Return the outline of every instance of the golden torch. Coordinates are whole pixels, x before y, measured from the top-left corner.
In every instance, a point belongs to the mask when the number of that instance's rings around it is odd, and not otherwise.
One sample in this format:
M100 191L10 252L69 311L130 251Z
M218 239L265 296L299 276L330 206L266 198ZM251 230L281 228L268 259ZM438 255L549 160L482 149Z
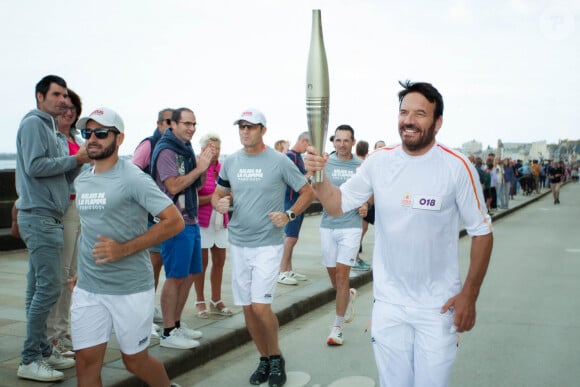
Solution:
M327 132L329 109L329 80L327 59L323 39L320 10L312 10L312 23L311 38L307 69L306 96L306 105L308 126L311 142L321 156L324 151ZM317 171L313 177L314 182L322 182L323 171Z

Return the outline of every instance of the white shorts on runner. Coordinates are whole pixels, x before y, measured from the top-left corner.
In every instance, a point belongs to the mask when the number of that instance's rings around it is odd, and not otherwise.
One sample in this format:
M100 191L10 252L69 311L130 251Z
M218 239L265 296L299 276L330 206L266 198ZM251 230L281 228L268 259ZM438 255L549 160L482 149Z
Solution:
M322 264L326 267L336 267L336 263L340 263L349 266L354 266L356 262L356 257L359 251L362 232L362 228L348 228L340 229L320 228L322 255Z
M211 248L215 245L219 248L228 248L228 235L227 228L223 228L223 226L218 230L216 230L215 221L216 211L212 211L209 224L207 228L200 226L201 244L201 248L204 249ZM218 214L222 217L224 215Z
M372 312L372 341L381 387L402 386L418 386L443 387L448 385L450 376L457 352L458 337L453 322L454 314L451 310L442 315L439 309L417 308L386 303L375 300Z
M232 269L232 288L234 303L242 306L254 303L271 304L273 300L279 273L283 250L283 245L278 245L258 247L242 247L231 244L229 248L230 258L230 262Z
M154 288L143 292L126 295L113 295L92 293L76 287L73 291L71 310L71 333L74 350L78 350L109 342L113 327L122 353L132 355L142 351L148 347L150 341L151 327L154 309Z

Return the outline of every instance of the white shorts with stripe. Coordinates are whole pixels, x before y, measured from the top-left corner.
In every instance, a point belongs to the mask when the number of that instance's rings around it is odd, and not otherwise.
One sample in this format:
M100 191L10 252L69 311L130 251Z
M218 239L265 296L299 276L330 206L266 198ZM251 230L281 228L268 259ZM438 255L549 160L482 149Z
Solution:
M234 303L237 305L249 305L253 303L271 304L273 300L280 268L283 250L283 245L278 245L258 247L242 247L231 244L229 249L230 255L230 263L232 267L232 287Z
M74 350L78 350L109 342L113 328L114 329L121 352L128 355L132 355L142 351L148 347L150 341L151 327L154 309L154 288L143 292L126 295L113 295L92 293L76 287L73 291L71 311L71 333Z

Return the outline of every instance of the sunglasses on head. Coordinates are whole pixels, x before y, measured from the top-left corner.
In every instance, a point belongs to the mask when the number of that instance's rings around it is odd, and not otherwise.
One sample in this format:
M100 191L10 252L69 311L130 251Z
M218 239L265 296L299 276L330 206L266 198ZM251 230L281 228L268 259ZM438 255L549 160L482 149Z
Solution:
M97 128L95 129L81 129L81 134L82 138L86 140L90 139L91 136L94 132L95 137L98 139L106 139L110 131L116 134L117 134L121 133L119 131L115 129L103 128Z

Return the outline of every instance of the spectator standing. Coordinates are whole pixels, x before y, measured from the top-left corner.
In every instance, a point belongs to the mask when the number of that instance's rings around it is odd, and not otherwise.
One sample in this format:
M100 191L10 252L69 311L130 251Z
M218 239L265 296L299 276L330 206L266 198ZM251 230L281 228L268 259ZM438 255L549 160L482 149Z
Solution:
M201 138L200 143L202 152L209 148L213 149L213 156L206 173L205 185L198 191L199 199L199 219L201 239L203 273L195 274L194 283L196 294L196 315L200 318L209 318L204 293L205 275L208 265L210 250L212 259L212 264L210 276L211 289L210 312L222 316L232 316L233 312L224 304L221 293L223 270L226 258L227 237L227 227L229 220L228 213L221 214L213 210L211 204L211 197L215 190L221 167L220 161L221 139L217 133L208 133Z
M47 335L47 319L51 309L58 300L62 286L61 257L64 241L62 219L70 202L69 185L79 172L81 165L89 161L85 147L81 147L75 155L69 155L57 136L57 126L56 117L62 113L66 105L67 93L67 83L60 77L53 75L47 75L36 84L35 93L37 108L26 114L21 122L17 133L16 186L19 197L16 203L19 232L28 250L28 263L27 284L25 301L26 321L25 339L17 374L21 378L39 381L54 381L64 379L64 374L60 370L74 367L74 360L62 357L59 351L54 351Z
M550 187L551 187L555 205L560 204L559 196L560 190L561 185L564 178L564 169L562 168L560 163L555 161L551 161L551 165L548 169L548 176L550 180Z
M166 108L158 112L156 127L152 136L145 138L137 147L132 158L132 162L149 175L151 175L151 156L156 144L166 131L171 125L171 116L174 109ZM151 262L153 267L155 291L157 291L160 273L163 266L161 254L161 243L148 248ZM153 323L163 323L162 313L159 308L155 305ZM148 226L151 227L155 222L155 220L149 213L148 218Z
M280 273L278 279L278 284L291 285L297 285L298 281L307 281L306 276L293 270L292 260L293 250L298 241L299 234L304 217L304 213L300 213L293 221L288 223L285 227L284 249L280 266ZM308 132L302 132L299 136L294 146L286 154L301 172L306 175L302 155L310 145L310 136ZM294 191L290 186L287 186L285 195L284 208L285 211L289 210L296 202L299 196L298 192ZM311 176L306 176L308 178Z
M187 327L180 319L196 274L202 273L201 242L200 229L198 221L198 201L197 190L203 186L206 172L214 153L211 147L205 149L197 160L190 142L196 130L196 116L190 108L179 108L172 112L171 125L158 142L153 152L151 164L152 173L158 186L175 204L183 216L185 227L179 234L163 242L161 253L166 275L161 297L161 303L163 319L163 331L159 346L177 349L189 349L199 346L197 339L203 336L201 332Z
M75 204L76 194L74 190L74 184L70 183L69 188L69 204L62 219L64 242L61 257L61 276L62 284L61 293L58 300L52 308L47 319L47 335L55 349L65 356L73 356L70 332L70 313L72 290L72 281L76 277L77 265L77 246L80 233L80 219ZM80 97L72 90L68 88L68 93L62 113L58 117L58 130L57 137L61 140L65 150L70 155L74 155L79 151L83 141L75 127L76 122L82 111L82 105Z

